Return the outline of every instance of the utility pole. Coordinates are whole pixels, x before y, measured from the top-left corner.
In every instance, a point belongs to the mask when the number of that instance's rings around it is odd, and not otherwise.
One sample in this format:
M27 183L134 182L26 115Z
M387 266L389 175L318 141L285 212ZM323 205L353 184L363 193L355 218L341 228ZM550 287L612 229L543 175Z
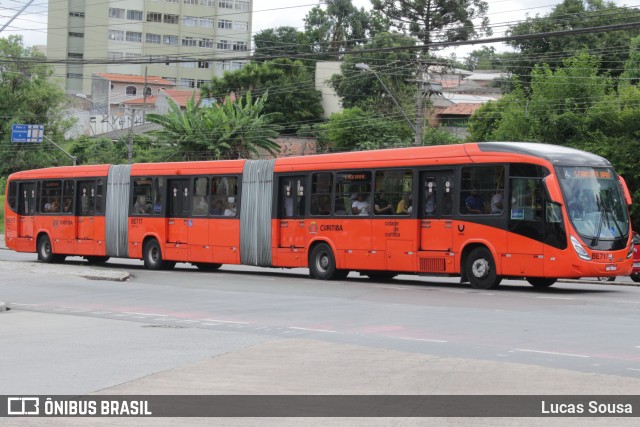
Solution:
M146 122L147 99L147 87L148 89L147 80L147 71L148 67L145 66L144 84L143 95L143 117L142 124L144 125Z
M424 72L423 63L418 59L417 80L418 86L417 90L416 101L415 124L414 128L415 130L415 135L414 146L421 146L422 144L424 124L424 99L425 95L424 82Z
M135 114L135 109L131 107L130 126L128 135L127 150L127 155L128 163L131 164L133 163L133 141L134 131L133 133Z

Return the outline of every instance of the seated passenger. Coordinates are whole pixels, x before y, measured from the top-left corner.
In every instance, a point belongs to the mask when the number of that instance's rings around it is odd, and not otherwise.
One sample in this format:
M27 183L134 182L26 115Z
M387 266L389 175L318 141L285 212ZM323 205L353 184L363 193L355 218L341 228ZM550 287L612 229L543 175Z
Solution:
M134 205L134 214L150 214L151 212L151 204L146 202L146 199L144 195L138 195L137 198L136 202Z
M369 215L370 206L369 202L367 202L364 194L361 193L357 195L356 200L352 204L351 209L353 215L358 215L362 216Z
M212 206L211 210L211 214L214 215L224 215L224 210L225 212L223 201L220 199L216 199Z
M236 216L236 204L232 202L224 212L224 216Z
M407 214L407 215L411 213L412 202L410 193L405 193L402 199L398 204L396 211L397 214Z
M193 202L193 215L198 216L206 216L208 211L208 204L203 196L195 196Z
M385 214L389 215L393 214L393 210L391 205L387 199L384 192L380 192L374 200L374 210L375 214L379 215L383 215Z

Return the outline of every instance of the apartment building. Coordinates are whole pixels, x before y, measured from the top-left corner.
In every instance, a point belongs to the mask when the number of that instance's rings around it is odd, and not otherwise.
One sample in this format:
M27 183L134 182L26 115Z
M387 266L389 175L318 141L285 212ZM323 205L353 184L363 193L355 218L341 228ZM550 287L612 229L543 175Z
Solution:
M92 74L103 73L158 76L175 83L177 88L196 88L207 82L215 75L221 76L224 71L239 69L248 61L251 38L253 0L72 0L50 2L48 17L48 32L47 55L49 59L57 62L54 72L68 94L91 94Z

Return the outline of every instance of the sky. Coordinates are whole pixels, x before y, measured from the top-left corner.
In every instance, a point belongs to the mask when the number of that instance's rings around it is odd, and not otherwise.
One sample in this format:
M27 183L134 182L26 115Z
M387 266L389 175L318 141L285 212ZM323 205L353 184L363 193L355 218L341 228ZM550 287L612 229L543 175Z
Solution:
M283 26L292 26L304 30L304 19L307 13L315 6L319 4L319 0L253 0L253 34L265 29ZM526 16L545 15L562 0L487 0L489 7L488 17L491 25L494 30L494 37L501 35L508 25L524 19ZM47 11L48 3L54 4L59 1L67 0L34 0L32 4L2 32L0 36L5 37L10 34L22 34L25 46L46 45ZM5 25L29 0L1 0L0 5L0 27ZM470 50L479 49L478 45L449 49L446 54L455 53L458 58L464 57ZM364 7L366 11L373 9L369 0L351 0L357 8ZM632 0L625 1L615 0L615 4L622 5L639 6ZM502 44L493 44L497 50L502 51L506 49Z

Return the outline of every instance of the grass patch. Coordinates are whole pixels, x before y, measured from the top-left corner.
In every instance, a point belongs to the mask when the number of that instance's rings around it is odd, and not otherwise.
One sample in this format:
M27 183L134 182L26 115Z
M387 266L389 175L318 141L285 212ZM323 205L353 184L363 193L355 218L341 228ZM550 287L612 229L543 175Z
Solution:
M5 196L1 195L0 196L0 234L3 234L5 225L4 222L4 204Z

